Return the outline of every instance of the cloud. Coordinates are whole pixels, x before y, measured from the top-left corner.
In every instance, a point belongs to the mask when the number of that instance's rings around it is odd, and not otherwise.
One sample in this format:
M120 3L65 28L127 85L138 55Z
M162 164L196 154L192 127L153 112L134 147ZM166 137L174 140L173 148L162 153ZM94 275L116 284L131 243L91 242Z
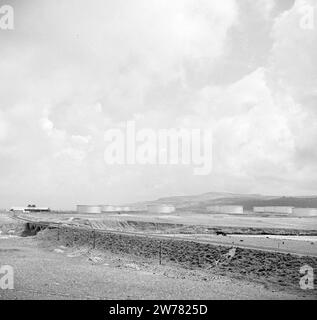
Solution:
M5 197L1 206L13 205L15 195L22 203L31 201L40 204L72 208L77 202L128 202L179 193L197 193L214 189L244 192L257 190L264 193L295 192L303 193L315 189L316 183L311 177L311 171L316 165L313 142L317 134L315 57L316 53L316 30L303 30L299 28L300 13L298 1L294 6L281 9L281 2L257 0L242 3L232 0L221 3L204 0L168 0L107 1L95 0L90 4L83 0L55 1L32 0L26 3L14 1L16 30L9 34L0 32L0 40L4 49L0 51L0 175L0 191ZM184 127L189 128L214 129L214 170L209 177L193 177L191 167L159 166L114 167L106 166L103 160L105 130L120 126L134 118L140 128L162 129Z
M317 73L315 59L317 52L317 42L316 40L317 32L316 28L309 30L301 27L301 21L304 17L306 13L302 9L308 6L316 13L317 5L315 1L305 0L298 0L291 9L285 12L277 18L272 30L272 35L274 39L274 45L271 51L269 74L274 85L285 91L300 103L315 110L317 109L311 106L316 105L317 93L316 89L317 79Z

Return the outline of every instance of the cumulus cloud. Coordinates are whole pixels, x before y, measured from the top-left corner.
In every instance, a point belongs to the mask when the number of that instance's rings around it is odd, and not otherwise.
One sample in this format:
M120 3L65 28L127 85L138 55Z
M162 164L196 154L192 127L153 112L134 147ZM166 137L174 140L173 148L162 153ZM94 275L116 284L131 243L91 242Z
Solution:
M15 13L15 30L9 34L0 30L0 84L0 191L3 196L1 206L13 205L15 197L23 204L29 202L71 208L78 202L129 202L173 194L205 192L211 189L244 192L283 193L309 193L317 187L311 176L317 157L313 143L317 136L316 93L316 30L304 30L299 27L303 0L287 6L280 1L241 1L229 0L221 4L215 1L195 0L158 1L154 0L120 1L54 1L32 0L26 3L11 0ZM123 126L125 121L134 119L141 129L187 128L214 129L213 172L205 177L194 177L191 166L106 166L103 157L105 147L104 134L107 129ZM315 2L307 0L309 4L316 7Z

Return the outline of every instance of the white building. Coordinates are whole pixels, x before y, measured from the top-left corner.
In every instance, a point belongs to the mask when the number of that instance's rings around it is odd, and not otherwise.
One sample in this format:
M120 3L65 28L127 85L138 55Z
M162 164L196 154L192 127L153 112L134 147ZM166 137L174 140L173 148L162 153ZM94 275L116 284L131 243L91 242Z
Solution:
M30 213L45 212L49 212L51 211L50 208L46 207L14 207L10 208L10 211L17 213L19 212L22 213Z

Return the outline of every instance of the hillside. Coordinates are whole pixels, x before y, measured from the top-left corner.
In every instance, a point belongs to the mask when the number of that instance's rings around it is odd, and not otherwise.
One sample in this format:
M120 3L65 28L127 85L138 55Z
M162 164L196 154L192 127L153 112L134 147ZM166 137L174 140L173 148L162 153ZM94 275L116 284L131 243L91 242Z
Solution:
M251 210L255 206L290 206L308 208L317 208L317 196L293 197L289 197L285 196L281 197L277 196L271 196L256 194L239 194L216 192L211 192L198 195L178 196L160 198L154 201L150 201L137 204L139 205L154 204L170 204L176 206L177 208L190 209L201 209L211 205L240 205L244 206L245 210Z

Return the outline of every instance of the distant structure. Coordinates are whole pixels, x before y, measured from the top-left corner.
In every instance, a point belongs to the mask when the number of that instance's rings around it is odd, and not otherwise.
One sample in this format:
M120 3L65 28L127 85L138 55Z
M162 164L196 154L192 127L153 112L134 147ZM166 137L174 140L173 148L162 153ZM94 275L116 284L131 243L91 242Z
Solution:
M292 216L299 217L311 217L316 216L317 218L317 208L294 208L292 214Z
M46 207L37 207L34 205L29 205L26 207L14 207L10 208L10 211L16 213L32 213L45 212L49 212L51 211L50 208Z
M175 212L176 208L172 205L158 204L160 205L147 205L147 209L148 213L161 213L167 214Z
M77 213L86 214L91 214L110 213L119 213L126 212L124 213L131 212L135 212L140 211L136 209L136 208L128 206L107 205L106 205L77 205Z
M254 213L258 213L273 214L279 214L288 215L293 213L293 208L295 207L285 206L266 206L262 207L254 207L253 210Z
M109 205L102 205L101 208L101 212L105 213L109 213L116 212L120 211L121 208L117 206Z
M133 213L137 212L139 213L144 212L160 214L169 214L175 212L176 210L175 206L167 204L150 204L145 207L129 206L105 205L77 205L77 213L82 214L112 214ZM297 208L289 206L264 206L260 207L253 207L253 213L257 214L286 216L303 217L317 217L317 208ZM240 205L215 205L206 207L207 212L217 214L228 214L237 215L246 214L249 212L244 211L244 207ZM50 208L38 208L33 205L26 207L14 207L9 210L19 212L50 212Z
M101 208L101 212L104 213L110 213L133 212L137 212L138 210L136 208L128 206L124 206L106 205L102 205Z
M214 213L233 214L242 214L244 213L244 209L243 206L235 205L216 205L214 206L209 206L206 208L208 212Z
M86 214L97 214L102 212L101 210L101 206L99 205L77 205L77 213Z

